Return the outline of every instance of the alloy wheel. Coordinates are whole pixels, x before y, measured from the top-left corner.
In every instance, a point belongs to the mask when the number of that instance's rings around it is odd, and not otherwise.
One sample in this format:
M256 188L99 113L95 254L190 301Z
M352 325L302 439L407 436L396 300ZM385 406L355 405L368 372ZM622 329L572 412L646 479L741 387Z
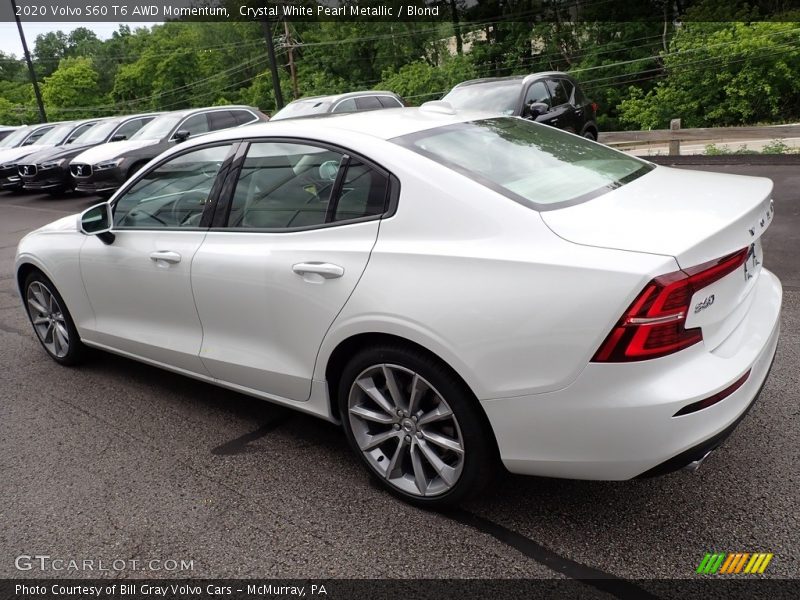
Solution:
M62 358L68 354L70 344L69 333L64 313L53 293L42 282L34 281L29 286L27 292L27 305L29 314L35 330L46 349L55 357Z
M376 364L365 369L354 380L348 396L348 417L354 438L363 455L373 470L389 484L408 494L421 497L437 496L446 493L458 483L464 464L465 450L462 433L456 416L444 397L425 379L410 369L394 364Z

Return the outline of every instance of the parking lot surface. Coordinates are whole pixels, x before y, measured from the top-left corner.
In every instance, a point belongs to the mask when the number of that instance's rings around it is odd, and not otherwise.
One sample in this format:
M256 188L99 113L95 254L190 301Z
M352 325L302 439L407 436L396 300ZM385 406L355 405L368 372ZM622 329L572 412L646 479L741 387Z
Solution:
M372 485L337 427L316 419L99 351L85 366L64 369L51 361L37 343L14 287L13 258L17 242L27 231L98 202L92 197L0 194L0 556L0 577L59 576L59 572L20 571L14 566L17 555L44 554L65 559L191 561L191 570L120 572L112 576L182 577L535 578L580 577L583 569L627 581L642 578L692 578L705 552L772 552L775 556L763 577L782 578L800 576L800 325L800 177L796 166L739 166L707 168L770 177L775 181L776 218L765 238L765 265L780 276L785 286L782 338L771 376L757 404L728 441L694 474L681 472L655 479L608 483L502 476L483 497L451 515L428 513L403 504ZM97 572L69 572L69 577L97 577Z

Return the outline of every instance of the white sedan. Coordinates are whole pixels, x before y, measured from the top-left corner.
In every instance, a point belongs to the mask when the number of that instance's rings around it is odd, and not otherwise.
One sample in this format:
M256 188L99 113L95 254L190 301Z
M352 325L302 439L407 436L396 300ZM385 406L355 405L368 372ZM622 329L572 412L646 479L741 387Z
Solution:
M778 343L782 288L777 278L762 266L761 236L773 218L770 180L676 170L654 165L562 131L517 118L458 112L440 101L418 108L270 123L208 135L179 145L150 162L105 203L32 232L19 244L15 267L20 292L34 329L46 352L59 364L74 365L89 347L110 351L340 423L357 456L386 489L418 505L442 508L480 491L501 464L513 473L574 478L621 480L695 466L728 435L752 405L766 379Z

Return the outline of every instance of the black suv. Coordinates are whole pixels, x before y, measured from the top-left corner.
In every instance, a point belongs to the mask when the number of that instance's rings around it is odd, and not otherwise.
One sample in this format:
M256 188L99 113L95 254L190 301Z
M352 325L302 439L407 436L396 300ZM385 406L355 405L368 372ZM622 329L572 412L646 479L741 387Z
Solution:
M331 113L347 113L382 109L387 108L400 108L405 106L404 100L392 92L371 90L345 93L336 95L306 97L291 102L279 111L272 115L271 120L315 116Z
M206 133L268 120L266 116L255 108L244 106L220 106L215 107L190 109L165 113L150 122L125 141L112 142L91 148L75 157L69 164L76 191L108 196L145 164L175 144Z
M126 140L161 113L150 113L104 119L78 137L68 146L59 146L43 150L30 155L18 162L18 171L25 190L34 191L45 191L53 195L62 193L73 188L73 182L69 166L70 160L79 154L93 147L110 142Z
M566 73L553 71L537 73L525 76L478 79L460 83L441 99L455 108L495 112L526 118L571 132L593 140L598 138L596 119L597 104L587 100L578 83Z

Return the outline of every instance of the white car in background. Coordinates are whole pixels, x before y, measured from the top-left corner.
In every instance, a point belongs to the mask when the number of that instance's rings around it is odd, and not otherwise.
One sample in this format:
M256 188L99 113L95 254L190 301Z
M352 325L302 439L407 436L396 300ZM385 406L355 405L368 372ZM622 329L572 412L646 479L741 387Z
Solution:
M696 465L727 436L752 405L766 379L777 345L782 292L779 280L762 266L761 237L773 217L769 179L676 170L651 164L565 132L517 118L456 111L441 101L421 107L271 123L191 139L154 159L106 203L38 229L20 241L15 265L19 290L39 340L55 362L70 365L83 357L86 346L107 350L341 423L357 456L386 489L411 502L432 508L452 505L481 490L500 462L513 473L574 478L622 480Z

